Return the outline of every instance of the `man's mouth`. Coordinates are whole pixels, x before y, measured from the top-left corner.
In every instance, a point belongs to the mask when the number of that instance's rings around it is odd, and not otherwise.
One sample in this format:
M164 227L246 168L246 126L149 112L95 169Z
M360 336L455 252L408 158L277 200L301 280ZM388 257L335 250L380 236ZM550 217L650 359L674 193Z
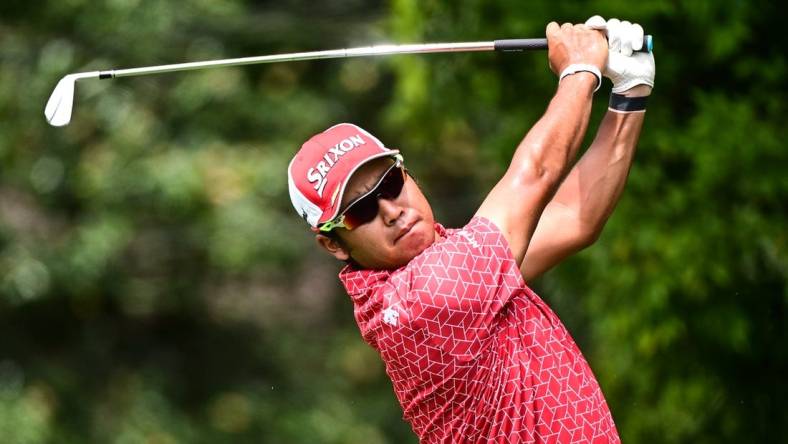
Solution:
M396 237L395 236L394 242L395 244L402 238L410 232L413 227L418 222L418 218L414 220L409 222L402 226L399 230Z

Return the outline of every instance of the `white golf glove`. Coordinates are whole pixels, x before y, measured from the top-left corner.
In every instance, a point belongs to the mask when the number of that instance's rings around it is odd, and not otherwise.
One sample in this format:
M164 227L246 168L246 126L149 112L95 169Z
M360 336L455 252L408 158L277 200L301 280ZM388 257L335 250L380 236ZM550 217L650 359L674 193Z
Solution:
M613 84L612 93L622 93L638 85L643 84L653 87L655 74L655 62L652 52L633 52L642 49L644 41L644 30L639 24L633 24L627 21L620 21L614 18L607 21L597 15L588 19L584 24L590 28L604 31L607 36L609 48L608 59L603 75L611 80Z

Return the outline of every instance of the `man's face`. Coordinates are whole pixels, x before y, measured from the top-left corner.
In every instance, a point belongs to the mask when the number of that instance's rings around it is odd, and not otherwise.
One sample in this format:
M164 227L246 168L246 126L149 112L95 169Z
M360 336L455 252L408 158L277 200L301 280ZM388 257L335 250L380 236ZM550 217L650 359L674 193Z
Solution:
M402 267L428 247L436 240L437 234L434 228L434 217L430 205L418 186L410 176L406 176L403 188L399 196L393 199L378 199L378 212L374 219L350 231L343 228L333 229L343 242L339 251L329 251L336 257L343 260L351 258L364 268L375 269L392 269ZM382 158L370 162L364 165L351 177L344 194L341 207L343 211L347 205L373 188L393 163L391 158Z

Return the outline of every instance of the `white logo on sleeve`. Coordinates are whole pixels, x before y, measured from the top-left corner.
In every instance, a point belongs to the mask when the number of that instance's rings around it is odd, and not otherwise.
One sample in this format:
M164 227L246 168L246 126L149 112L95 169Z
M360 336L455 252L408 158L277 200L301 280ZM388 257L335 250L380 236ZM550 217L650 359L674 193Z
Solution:
M463 237L470 243L472 247L477 248L481 248L477 241L473 238L471 234L463 230L462 230L458 232L459 235Z
M383 311L383 322L392 326L397 326L398 322L399 313L392 308L388 308Z

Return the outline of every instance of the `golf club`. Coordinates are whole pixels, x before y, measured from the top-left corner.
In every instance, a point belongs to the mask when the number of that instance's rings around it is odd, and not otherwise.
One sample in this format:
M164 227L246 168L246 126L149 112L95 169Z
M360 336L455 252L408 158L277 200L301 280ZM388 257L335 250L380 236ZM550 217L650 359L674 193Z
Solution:
M547 40L542 37L532 39L510 39L476 42L437 43L421 44L381 45L340 49L225 59L113 70L96 71L68 74L58 82L45 106L45 117L51 126L65 126L70 122L73 107L75 82L85 79L104 79L170 72L242 65L324 59L402 54L460 52L503 51L502 52L547 49ZM643 47L640 51L652 52L652 36L645 35Z

